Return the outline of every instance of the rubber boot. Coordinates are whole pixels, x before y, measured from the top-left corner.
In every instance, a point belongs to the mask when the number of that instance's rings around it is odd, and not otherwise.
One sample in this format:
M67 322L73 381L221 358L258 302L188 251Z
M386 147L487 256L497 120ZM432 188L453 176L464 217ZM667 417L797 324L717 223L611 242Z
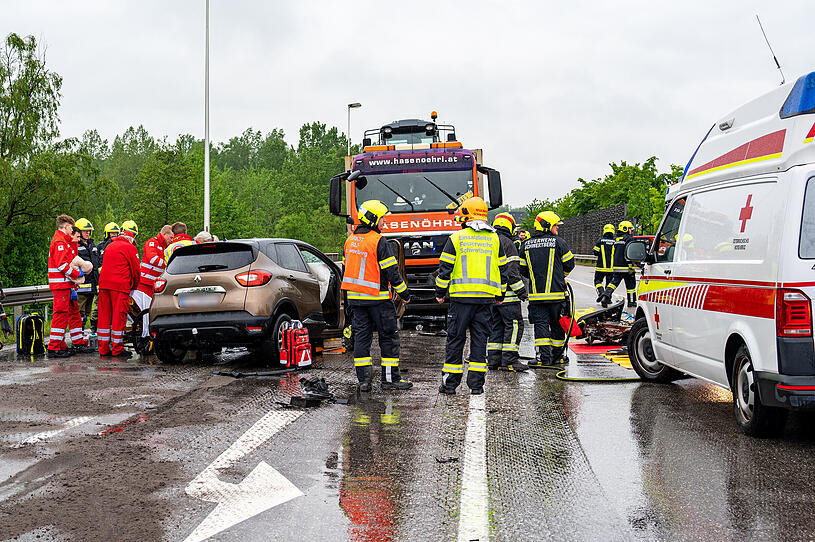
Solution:
M602 297L600 302L603 308L607 308L611 302L611 298L609 294L607 293L602 296Z
M397 367L392 368L391 375L392 380L387 382L385 369L383 366L382 371L381 388L383 391L388 390L407 390L412 388L413 383L402 378Z
M489 351L487 356L488 360L488 370L498 370L501 365L501 360L502 352L499 350L492 350L494 351Z
M629 293L628 295L627 293L628 302L628 306L629 308L636 307L636 294L634 293Z
M542 366L540 354L540 347L535 347L535 357L534 359L529 361L527 365L527 368L538 368Z
M359 382L358 389L362 392L370 392L372 388L372 366L368 365L366 366L356 367L356 372Z

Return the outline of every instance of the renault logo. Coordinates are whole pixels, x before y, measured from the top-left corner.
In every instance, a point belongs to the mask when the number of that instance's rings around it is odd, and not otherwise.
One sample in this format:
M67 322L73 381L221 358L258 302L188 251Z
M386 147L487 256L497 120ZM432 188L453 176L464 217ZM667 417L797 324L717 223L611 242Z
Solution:
M194 279L194 282L197 284L199 284L201 281L202 280L200 275L196 275Z

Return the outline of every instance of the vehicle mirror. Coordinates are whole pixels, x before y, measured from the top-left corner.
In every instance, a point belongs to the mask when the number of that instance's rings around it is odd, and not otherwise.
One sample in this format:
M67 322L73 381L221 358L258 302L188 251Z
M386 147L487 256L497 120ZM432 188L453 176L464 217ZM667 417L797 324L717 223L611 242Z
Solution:
M489 204L490 209L494 209L500 207L503 203L501 179L500 172L491 168L482 168L486 170L488 176Z
M360 176L361 172L360 170L354 170L352 171L351 171L346 180L351 181L355 180L356 178Z
M329 209L332 214L336 216L344 216L342 213L342 188L343 184L342 180L343 174L333 176L330 180L329 195Z
M371 146L372 142L371 138L367 138L367 137L363 139L363 147L366 147Z
M362 176L363 177L357 177L355 181L355 187L358 189L364 189L367 185L368 181L366 177Z
M627 260L634 262L641 262L645 260L647 256L647 252L646 247L644 242L640 241L632 241L626 245L625 252L625 256Z
M456 136L455 132L451 132L447 134L447 141L450 142L455 142L456 140Z

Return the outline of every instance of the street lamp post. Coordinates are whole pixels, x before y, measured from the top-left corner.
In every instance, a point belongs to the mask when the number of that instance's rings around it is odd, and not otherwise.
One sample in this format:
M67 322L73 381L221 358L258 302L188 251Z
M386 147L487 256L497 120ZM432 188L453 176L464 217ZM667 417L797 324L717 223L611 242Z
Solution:
M205 49L205 137L204 160L204 212L203 223L204 231L210 232L210 193L209 134L209 23L210 1L206 0L206 16Z
M362 103L354 102L356 103L351 103L347 105L348 120L347 127L347 142L348 146L347 153L350 156L351 137L350 132L350 113L352 108L357 108L361 107Z

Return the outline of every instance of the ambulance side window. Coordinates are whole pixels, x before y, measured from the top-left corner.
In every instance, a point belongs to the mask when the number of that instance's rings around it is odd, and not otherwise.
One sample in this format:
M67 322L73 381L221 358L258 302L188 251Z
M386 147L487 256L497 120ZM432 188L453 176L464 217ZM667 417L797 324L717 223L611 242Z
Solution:
M808 179L805 192L799 243L799 257L803 259L815 259L815 177Z
M686 199L683 197L673 203L667 215L660 231L655 238L656 247L655 254L657 262L673 262L675 259L675 252L681 220L684 210Z

